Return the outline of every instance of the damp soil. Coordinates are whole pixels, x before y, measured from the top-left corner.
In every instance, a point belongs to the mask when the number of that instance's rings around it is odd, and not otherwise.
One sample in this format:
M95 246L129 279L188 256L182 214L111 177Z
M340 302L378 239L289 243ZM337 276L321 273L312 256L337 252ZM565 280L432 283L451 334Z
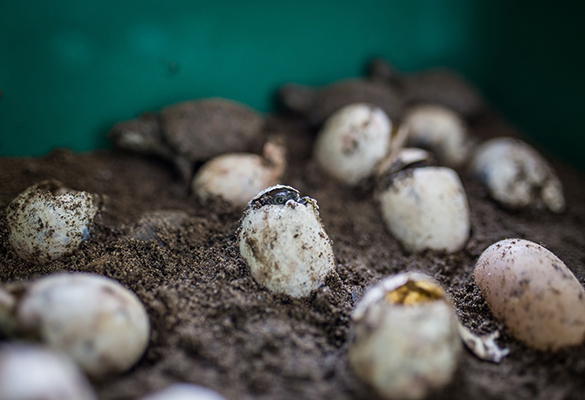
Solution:
M160 160L109 150L80 154L58 149L41 158L0 158L0 281L5 282L28 280L59 271L87 271L114 278L135 292L147 308L152 326L150 345L140 362L127 373L93 383L101 400L135 399L175 382L190 382L205 385L222 393L227 399L370 399L376 397L354 377L347 363L347 348L351 331L350 314L366 287L389 275L402 271L422 271L435 277L452 296L460 320L479 334L502 329L499 345L510 348L510 354L499 365L482 361L464 351L453 382L431 399L585 399L585 344L554 353L533 351L515 340L493 318L472 279L473 265L483 250L496 241L513 237L527 239L544 245L565 262L581 282L585 284L585 176L559 161L551 160L565 188L567 208L561 216L542 211L509 212L493 202L480 185L468 177L464 170L459 171L470 201L472 234L464 249L454 254L429 251L418 254L407 254L385 228L368 184L354 190L325 177L310 158L315 132L300 121L280 114L269 117L272 129L285 134L288 150L289 168L282 182L317 200L325 227L334 244L337 274L307 298L301 300L270 293L252 279L244 260L240 257L235 234L242 211L218 201L203 205L190 196L173 166ZM5 209L11 200L27 187L45 179L58 179L68 187L105 195L105 206L88 241L74 254L44 265L36 265L19 259L7 242ZM519 134L497 116L488 112L471 123L473 133L480 138Z

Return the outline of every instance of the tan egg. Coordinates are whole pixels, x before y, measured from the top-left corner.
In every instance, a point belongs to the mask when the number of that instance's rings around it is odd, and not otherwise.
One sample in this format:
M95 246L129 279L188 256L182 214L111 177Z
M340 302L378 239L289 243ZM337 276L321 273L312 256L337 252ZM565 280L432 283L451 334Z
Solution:
M427 249L441 250L452 252L460 250L468 240L470 229L470 213L466 194L457 173L453 170L445 167L417 167L425 164L429 159L429 154L419 149L402 149L383 162L378 171L376 196L379 203L382 215L388 229L392 234L408 251L417 252Z
M442 106L430 104L416 106L408 110L404 116L402 124L408 132L407 146L426 148L436 155L438 160L443 164L450 167L457 167L463 165L467 160L474 143L469 136L466 124L458 114L451 110Z
M178 384L174 384L157 392L150 394L142 398L141 400L227 400L218 393L208 388L198 385L183 383Z
M98 400L86 377L66 355L40 346L19 344L5 344L0 347L0 400Z
M143 354L148 344L150 328L148 316L144 307L135 294L114 280L97 274L77 273L61 273L40 278L26 286L23 293L17 293L12 312L18 329L22 334L36 337L53 349L60 350L69 355L85 372L94 377L123 372L133 366ZM4 302L3 307L10 302Z
M273 292L287 294L293 297L304 297L324 283L325 277L336 269L331 242L322 225L315 200L307 197L301 198L297 190L289 186L277 185L261 192L251 201L244 211L238 234L240 253L250 268L251 274L256 281Z
M51 180L41 182L30 187L16 197L7 207L6 216L9 231L8 238L10 243L20 257L32 262L43 263L74 252L84 240L88 239L96 215L100 206L100 196L81 191L76 191L65 187L58 181Z
M564 347L582 343L585 337L585 291L579 282L565 264L551 252L538 244L522 239L506 239L492 245L483 252L476 263L474 272L475 280L494 316L503 323L516 338L531 347L542 350L557 350Z
M213 198L221 198L236 206L244 207L257 193L269 187L276 185L284 172L286 164L284 147L279 143L269 141L265 144L262 156L245 153L231 153L218 156L205 163L198 171L192 183L192 190L203 203Z
M470 167L472 174L486 186L491 197L504 206L514 209L531 207L538 208L547 207L551 212L560 213L565 209L565 201L561 183L548 163L534 148L517 139L504 137L492 139L479 146L473 154Z
M453 309L443 290L432 278L420 273L403 273L384 279L368 290L353 312L352 319L355 325L355 335L349 347L348 354L350 365L357 376L372 387L385 399L422 399L432 392L439 390L451 381L461 353L462 345L458 330L458 323Z
M333 114L327 121L317 137L314 150L314 157L326 173L339 181L349 185L356 185L372 175L377 165L386 155L390 147L391 139L392 123L386 114L379 108L373 105L362 103L357 103L344 107Z

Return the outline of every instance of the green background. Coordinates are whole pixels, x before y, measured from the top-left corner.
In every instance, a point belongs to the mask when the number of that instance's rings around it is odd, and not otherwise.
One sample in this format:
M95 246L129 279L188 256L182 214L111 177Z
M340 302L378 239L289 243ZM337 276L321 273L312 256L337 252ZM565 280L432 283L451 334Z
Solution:
M372 1L185 1L40 0L0 2L0 155L40 155L56 147L70 147L78 152L109 146L105 136L112 123L181 100L217 95L238 100L266 112L273 106L272 94L285 81L321 85L343 78L362 75L368 59L380 55L405 72L438 65L453 67L474 82L493 105L528 134L543 149L585 170L583 127L585 72L585 1L420 0Z

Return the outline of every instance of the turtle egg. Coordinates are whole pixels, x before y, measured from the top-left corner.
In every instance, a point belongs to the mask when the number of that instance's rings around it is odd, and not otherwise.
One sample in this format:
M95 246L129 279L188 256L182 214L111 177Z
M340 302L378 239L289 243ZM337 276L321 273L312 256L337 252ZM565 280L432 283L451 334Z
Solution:
M9 230L8 239L10 243L20 257L30 261L43 263L74 252L84 240L88 239L100 202L98 196L86 192L69 189L55 179L41 182L30 187L16 197L7 207L6 216Z
M517 139L504 137L489 140L478 147L473 155L471 165L471 171L487 188L491 197L503 205L513 209L523 208L532 206L538 208L545 206L552 212L559 213L564 210L565 203L562 186L554 172L543 157L532 147Z
M403 126L405 126L408 132L407 145L424 148L429 150L435 154L440 162L452 167L457 167L466 162L473 144L468 135L466 124L456 113L445 107L437 105L430 104L417 106L407 111L403 121Z
M483 252L476 263L474 272L475 281L494 316L501 321L518 340L531 347L542 350L556 350L563 347L582 343L585 338L585 291L579 282L565 264L551 252L538 244L522 239L506 239L492 245Z
M417 252L427 249L442 250L452 253L459 250L466 244L470 231L470 214L466 195L459 177L454 170L444 167L434 167L408 168L397 171L400 161L382 163L388 170L379 172L378 187L376 194L386 226L392 234L408 251ZM408 158L413 149L405 149L398 154ZM424 153L420 153L421 161L425 161ZM419 163L419 158L412 158Z
M38 338L52 348L65 352L89 374L94 377L125 371L137 362L147 347L149 335L149 319L144 307L135 294L114 280L97 274L77 273L61 273L38 279L29 284L15 302L13 314L20 331Z
M315 158L327 174L344 183L354 185L367 178L373 173L376 166L388 152L391 140L392 123L386 114L380 108L364 103L357 103L342 108L332 115L327 121L317 137L314 152Z
M181 383L179 384L174 384L164 389L146 396L141 399L143 400L225 400L225 398L218 393L205 387L193 384Z
M296 298L305 296L323 284L325 277L336 269L331 242L326 233L321 222L316 201L307 197L300 198L298 190L288 186L277 185L260 192L249 204L244 211L238 235L240 253L249 266L251 274L256 281L276 293L284 293Z
M66 355L39 346L19 344L5 344L0 347L0 400L97 400L97 397L87 379L79 370L75 364Z
M449 383L457 366L462 347L458 329L458 322L452 307L443 290L428 276L418 273L403 273L384 279L368 290L353 312L352 317L355 327L355 334L349 346L348 355L350 365L355 373L361 380L370 385L385 399L421 399L434 390L438 390Z
M264 147L262 156L245 153L235 153L220 155L210 160L200 168L195 177L192 184L193 191L203 203L214 197L220 197L236 206L244 207L257 193L266 188L276 184L284 172L286 163L284 147L278 143L268 141Z

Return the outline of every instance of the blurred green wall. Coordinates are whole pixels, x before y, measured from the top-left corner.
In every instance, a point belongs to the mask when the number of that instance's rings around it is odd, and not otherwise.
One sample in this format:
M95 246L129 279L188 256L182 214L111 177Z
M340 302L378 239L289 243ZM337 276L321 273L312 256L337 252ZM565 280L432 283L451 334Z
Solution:
M406 72L438 64L455 68L477 84L488 99L546 149L585 169L583 131L585 50L585 2L561 0L556 2L484 0L308 1L186 1L42 0L1 2L0 9L0 155L39 155L62 145L80 151L109 146L104 135L115 121L130 118L145 110L155 110L170 103L199 97L222 96L245 102L262 111L270 111L274 89L288 81L319 85L346 77L362 75L367 60L381 55Z

